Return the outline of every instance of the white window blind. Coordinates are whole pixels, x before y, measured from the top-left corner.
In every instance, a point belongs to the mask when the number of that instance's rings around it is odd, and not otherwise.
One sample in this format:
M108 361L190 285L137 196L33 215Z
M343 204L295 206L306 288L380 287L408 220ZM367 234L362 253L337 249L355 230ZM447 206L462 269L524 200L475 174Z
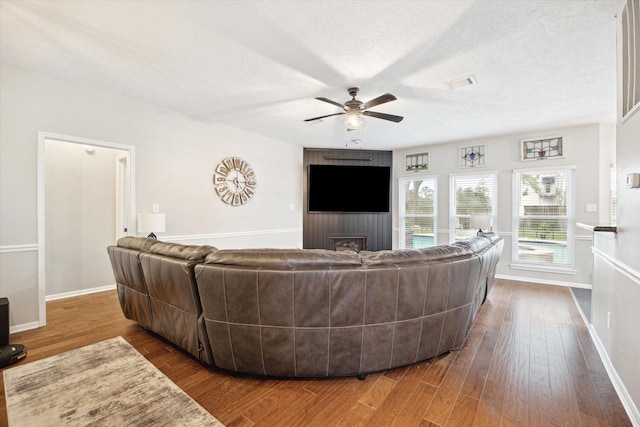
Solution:
M497 176L493 171L481 174L450 175L450 217L449 222L450 242L466 239L476 235L478 230L472 227L472 215L489 219L491 225L490 230L497 230Z
M399 178L399 248L404 248L415 249L437 245L437 177L411 177L411 178Z
M573 168L557 168L559 169L515 170L513 177L513 234L512 257L514 263L543 265L564 268L574 267L575 225L574 172Z

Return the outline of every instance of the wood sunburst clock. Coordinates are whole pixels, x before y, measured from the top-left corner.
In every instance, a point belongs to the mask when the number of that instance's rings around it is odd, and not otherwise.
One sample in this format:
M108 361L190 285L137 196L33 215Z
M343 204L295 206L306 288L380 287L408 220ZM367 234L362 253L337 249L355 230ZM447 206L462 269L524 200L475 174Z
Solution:
M223 202L233 206L240 206L246 204L254 196L257 184L256 176L254 171L248 162L238 157L228 157L221 161L221 163L216 167L213 179L216 192Z

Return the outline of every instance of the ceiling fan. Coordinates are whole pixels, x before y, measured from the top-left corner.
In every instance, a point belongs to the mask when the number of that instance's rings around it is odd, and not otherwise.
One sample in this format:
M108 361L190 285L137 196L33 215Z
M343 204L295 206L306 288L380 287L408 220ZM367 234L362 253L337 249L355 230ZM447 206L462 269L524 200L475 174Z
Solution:
M403 120L404 117L371 111L367 111L369 108L392 101L397 99L394 95L387 93L364 103L355 98L359 90L356 86L348 89L348 93L352 96L352 99L347 101L343 104L323 97L314 98L334 105L336 105L345 111L341 112L307 119L304 122L308 122L338 115L346 115L343 121L348 131L359 129L365 124L363 116L367 116L395 122L397 123Z

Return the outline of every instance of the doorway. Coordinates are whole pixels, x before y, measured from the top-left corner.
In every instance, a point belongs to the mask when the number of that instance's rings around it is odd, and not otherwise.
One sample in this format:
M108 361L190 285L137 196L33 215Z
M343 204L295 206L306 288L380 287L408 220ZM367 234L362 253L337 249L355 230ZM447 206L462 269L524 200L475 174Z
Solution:
M105 290L113 287L113 276L105 248L134 229L130 224L135 216L134 147L126 145L71 136L39 132L38 145L38 273L39 325L46 325L46 301Z

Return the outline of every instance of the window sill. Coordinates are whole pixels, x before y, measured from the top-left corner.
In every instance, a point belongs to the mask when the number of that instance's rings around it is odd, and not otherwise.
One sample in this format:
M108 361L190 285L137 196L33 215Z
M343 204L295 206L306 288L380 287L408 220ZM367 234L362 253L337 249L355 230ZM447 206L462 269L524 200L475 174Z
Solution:
M578 272L572 267L554 266L537 264L511 263L509 268L516 270L536 271L541 272L555 273L560 274L574 275Z

